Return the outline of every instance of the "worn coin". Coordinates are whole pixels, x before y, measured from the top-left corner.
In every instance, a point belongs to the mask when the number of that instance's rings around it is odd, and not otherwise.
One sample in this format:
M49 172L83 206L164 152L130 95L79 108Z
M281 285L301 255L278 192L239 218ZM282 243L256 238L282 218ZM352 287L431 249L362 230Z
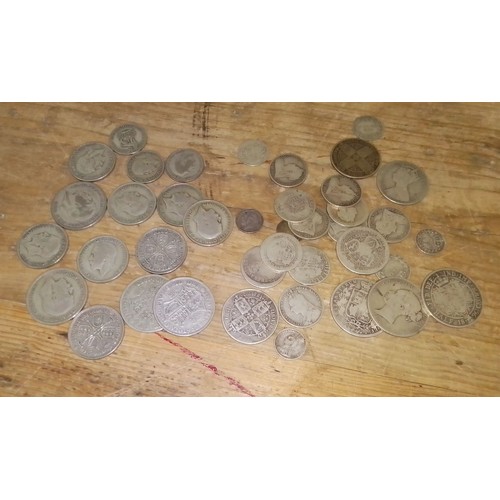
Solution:
M204 197L200 190L188 184L181 183L171 185L167 187L158 195L157 202L157 208L159 216L167 223L176 226L182 226L185 214L189 207L198 201L203 200Z
M104 143L93 142L82 145L72 152L68 164L71 174L76 178L82 181L92 182L103 179L113 171L116 161L116 156L113 150Z
M258 231L262 228L264 220L262 214L258 210L254 209L242 209L238 214L235 221L238 228L240 231L248 233L253 233Z
M333 148L331 152L331 164L339 173L348 177L358 179L374 175L380 163L380 155L377 149L370 142L355 138L350 138L339 142Z
M323 197L327 202L336 206L351 206L357 203L361 197L361 187L356 180L339 174L336 174L325 179L320 188L321 193Z
M388 263L379 271L376 274L377 278L381 279L390 277L393 278L399 277L398 278L408 279L410 275L410 268L408 264L401 256L395 255L390 255Z
M280 233L284 233L292 235L300 241L303 239L293 234L289 226L288 221L284 220L282 220L277 224L276 228L276 232Z
M320 249L312 246L304 245L302 247L302 257L297 267L289 271L290 274L294 280L304 285L314 285L320 283L326 279L330 272L330 264L327 254Z
M393 207L380 207L373 210L369 213L367 221L367 226L377 231L390 243L400 242L407 237L410 231L411 225L410 221L404 213Z
M303 221L297 222L288 222L291 232L298 237L305 240L311 240L318 239L327 234L330 219L326 211L322 208L316 207L314 213L309 217Z
M275 198L274 205L275 211L279 217L289 222L299 222L311 217L314 213L316 206L316 204L313 197L304 191L296 189L289 189L281 193Z
M261 244L260 251L263 262L272 269L279 272L291 270L298 265L302 257L302 247L298 240L293 236L283 233L276 233L267 237Z
M278 353L283 357L287 359L298 359L305 354L307 345L304 335L299 331L293 328L285 328L278 333L275 339L275 347Z
M383 125L380 120L375 117L371 116L359 116L354 120L353 125L353 131L354 135L360 139L367 141L372 141L377 140L382 138L384 130Z
M239 160L243 163L250 166L258 166L265 162L267 158L267 145L263 141L259 140L246 140L239 146L237 155Z
M359 198L361 199L355 204L351 206L342 206L336 207L330 204L327 205L327 212L329 217L336 223L345 227L355 227L365 223L369 215L369 209L363 198Z
M201 154L196 150L188 148L179 149L170 154L165 163L165 171L171 178L177 182L190 182L201 176L205 168L205 162Z
M257 288L270 288L280 283L286 274L286 271L275 271L264 263L261 256L260 246L255 246L246 252L243 257L240 265L241 273L245 280Z
M416 236L416 244L419 250L427 254L433 255L441 252L444 248L445 244L445 240L442 234L436 230L430 228L426 228L419 231Z
M308 286L300 285L296 285L285 290L280 297L279 308L281 314L284 320L293 326L302 328L311 326L315 324L320 320L323 309L322 299L316 291Z
M124 124L114 129L110 135L110 147L117 153L123 155L129 155L136 154L144 148L147 142L147 134L145 129L135 124Z
M156 207L156 196L150 189L141 183L134 182L118 186L109 197L107 206L109 215L117 222L124 225L132 225L139 224L147 220L154 214Z
M272 160L270 167L270 174L271 180L281 187L296 187L303 183L306 179L308 174L308 167L304 160L295 154L283 154Z
M329 223L328 231L327 233L330 238L336 242L337 242L339 237L346 231L348 230L348 227L343 226L332 220L330 220Z
M152 151L142 151L132 156L131 156L127 163L127 174L132 181L142 183L150 183L158 179L163 175L164 169L164 163L162 157L158 154Z

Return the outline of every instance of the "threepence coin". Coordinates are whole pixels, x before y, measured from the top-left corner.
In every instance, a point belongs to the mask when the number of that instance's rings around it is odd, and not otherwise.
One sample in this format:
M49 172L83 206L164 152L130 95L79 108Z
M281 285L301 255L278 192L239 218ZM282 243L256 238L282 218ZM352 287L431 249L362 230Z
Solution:
M279 272L288 271L296 267L302 258L302 247L298 240L293 236L283 233L276 233L267 237L261 244L260 251L263 262L272 269Z
M330 264L327 254L320 249L312 246L302 245L302 257L297 267L289 271L290 274L294 280L303 285L314 285L323 282L328 276L330 272Z
M143 149L147 142L147 134L145 129L135 124L124 124L114 129L110 135L110 147L117 153L123 155L132 155L137 153Z
M295 328L285 328L278 333L275 339L275 347L279 355L287 359L297 359L304 355L306 351L307 343L303 334Z
M92 142L83 145L72 152L68 163L70 171L75 178L82 181L92 182L100 180L104 178L112 172L115 166L116 160L116 156L113 150L105 144L96 142Z
M107 206L109 215L117 222L124 225L132 225L139 224L147 220L154 214L156 207L156 196L150 189L141 183L134 182L122 185L115 189L109 197Z
M410 221L404 213L393 207L380 207L370 212L367 221L367 226L377 231L390 243L396 243L401 241L407 237L410 231L411 225Z
M152 151L142 151L132 156L131 156L127 163L127 174L132 181L142 183L150 183L160 178L164 171L164 163L162 157L158 154Z
M190 182L201 176L205 168L205 161L199 152L193 149L186 148L174 151L165 161L165 171L171 178L177 182Z
M243 232L250 233L255 233L261 229L264 221L262 214L258 210L254 209L242 209L238 214L235 219L236 225L239 230Z
M243 163L250 166L258 166L265 162L267 158L267 145L263 141L259 140L246 140L239 146L237 155L239 160Z
M248 250L243 256L240 267L243 278L253 286L260 288L270 288L280 283L286 274L286 271L279 272L272 269L263 262L260 251L260 246L256 246Z
M169 224L176 226L182 226L185 215L188 209L195 203L204 199L204 197L200 190L188 184L181 183L168 186L158 195L157 202L157 207L158 213L162 220Z
M282 192L275 198L274 205L275 211L279 217L289 222L299 222L311 217L314 213L316 206L313 197L304 191L296 189L291 189Z
M340 142L333 147L331 154L331 164L339 173L348 177L358 179L374 175L380 163L380 155L377 149L370 142L355 138L350 138Z
M330 219L326 211L322 208L316 207L314 213L308 218L303 221L297 222L288 222L291 232L298 237L305 240L313 240L318 239L327 234Z
M377 279L390 278L399 278L408 279L410 275L410 268L408 264L401 256L395 255L390 255L388 263L379 271L376 273Z
M369 214L369 209L363 198L359 198L361 199L355 204L351 206L341 206L337 207L330 204L327 205L327 212L329 217L336 223L345 227L355 227L365 223Z
M275 158L270 165L270 177L273 182L280 186L289 188L298 186L306 180L308 173L308 167L304 160L295 154L284 154Z
M300 285L296 285L285 290L280 297L279 308L281 314L284 320L293 326L302 328L309 327L315 324L320 320L323 310L323 306L322 299L316 291L308 286Z
M326 178L322 184L320 190L323 197L327 202L338 207L343 206L351 206L357 203L361 197L361 188L358 182L354 179L338 174Z
M354 135L360 139L367 141L372 141L377 140L382 138L384 130L383 125L380 120L372 116L360 116L355 119L353 123L353 131Z
M437 254L443 250L445 245L445 241L443 235L439 232L433 229L429 228L425 228L418 232L416 236L416 244L419 249L420 250L425 253L431 255Z

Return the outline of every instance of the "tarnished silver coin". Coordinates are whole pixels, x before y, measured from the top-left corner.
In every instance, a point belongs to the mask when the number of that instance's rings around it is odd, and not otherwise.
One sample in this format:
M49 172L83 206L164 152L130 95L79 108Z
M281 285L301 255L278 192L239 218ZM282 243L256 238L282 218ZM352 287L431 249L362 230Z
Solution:
M314 285L323 282L328 276L330 272L330 264L327 254L320 249L312 246L304 245L302 247L302 257L297 267L289 271L290 274L294 280L304 285Z
M258 210L254 209L242 209L238 214L235 221L238 228L240 230L247 233L253 233L259 231L262 227L264 220L262 214Z
M281 193L275 198L274 205L275 211L279 217L289 222L299 222L311 217L314 213L316 207L316 203L311 195L304 191L296 189L289 189Z
M147 142L147 134L145 129L135 124L124 124L114 129L110 135L110 147L117 153L123 155L132 155L137 153L143 149Z
M336 207L330 204L327 205L327 212L330 218L335 222L345 227L355 227L365 223L369 214L369 209L363 198L359 198L361 199L355 204L351 206L344 206Z
M386 278L399 278L408 279L410 275L410 268L408 264L401 256L395 255L390 255L388 263L379 271L376 274L377 278L381 279Z
M320 188L321 193L324 199L329 203L338 207L343 206L351 206L355 204L360 200L362 192L359 183L354 179L338 174L336 174L324 180Z
M428 316L422 305L420 297L420 289L415 285L407 280L400 278L385 278L376 282L369 291L367 299L368 307L369 312L376 324L386 332L392 335L400 337L410 337L420 332L425 326Z
M51 214L57 224L66 229L71 230L80 230L85 229L95 224L102 219L106 211L107 201L105 193L100 187L93 183L87 182L76 182L65 187L58 192L54 197L51 204Z
M205 198L200 190L188 184L181 183L171 185L167 187L158 195L157 202L157 208L159 216L167 223L176 226L182 226L185 215L189 207Z
M286 271L278 272L266 265L262 259L259 245L248 250L244 255L241 262L240 267L243 278L252 285L258 288L270 288L280 283L286 274Z
M234 219L229 209L223 204L219 202L211 200L202 200L195 203L188 208L183 219L183 228L189 239L198 244L204 246L214 246L222 243L229 237L234 227Z
M120 312L126 324L135 330L142 333L153 333L162 330L161 326L154 315L153 304L156 293L167 280L165 277L158 275L148 275L137 278L128 285L123 292L120 301Z
M393 202L403 205L410 205L418 203L424 199L428 192L429 185L427 177L423 169L411 163L404 161L395 161L382 165L378 170L376 179L377 187L383 196Z
M453 269L440 269L427 275L422 284L421 289L421 295L423 302L431 316L442 324L452 327L466 327L471 325L477 320L481 313L483 304L482 296L480 291L476 284L467 276L461 272Z
M281 233L285 233L294 236L298 241L302 240L303 239L293 234L289 226L288 221L284 220L282 220L277 224L276 228L276 232Z
M380 163L380 155L375 146L368 142L357 138L350 138L341 141L333 147L330 158L332 166L341 174L351 178L359 179L374 175L378 168Z
M73 319L68 332L68 340L70 347L75 354L85 359L92 360L97 360L108 356L117 350L124 338L124 323L120 314L111 307L103 305L95 305L83 310Z
M287 359L298 359L306 353L307 343L305 337L301 332L293 328L285 328L278 333L275 339L275 347L278 353L283 357Z
M82 145L72 152L68 164L71 174L77 179L84 181L91 182L103 179L113 171L116 161L116 156L113 150L105 144L97 142L93 142Z
M302 247L298 240L293 236L283 233L276 233L267 237L261 244L260 251L263 262L272 269L279 272L288 271L297 266L302 258Z
M107 207L109 215L117 222L124 225L132 225L139 224L147 220L154 214L156 207L156 196L150 189L141 183L134 182L119 186L113 191L109 197Z
M57 325L68 321L74 317L84 306L87 300L88 294L88 288L85 280L78 272L68 269L54 269L45 272L36 279L31 285L28 290L26 298L26 303L28 311L32 318L41 323L49 325Z
M338 285L333 292L330 301L330 307L333 319L345 332L358 337L372 337L380 334L382 330L374 321L371 316L368 309L367 297L373 283L363 278L354 278L343 282Z
M130 157L127 163L127 174L132 181L142 183L150 183L158 179L163 175L164 169L164 163L162 157L158 154L152 151L142 151Z
M273 300L263 292L256 290L246 289L237 292L230 296L223 305L222 312L222 323L225 330L232 338L238 342L245 344L255 344L263 342L273 335L277 327L279 316L277 307Z
M365 141L372 141L380 139L383 137L384 130L383 125L380 120L375 117L366 115L368 116L360 116L355 119L353 123L353 132L356 137Z
M77 257L77 264L80 274L89 281L97 283L104 283L109 282L119 277L126 270L129 259L129 254L126 245L119 239L113 236L103 235L90 240L83 245Z
M28 267L40 269L49 267L55 264L61 260L67 252L69 245L69 239L67 233L57 224L48 223L46 224L37 224L25 230L18 241L16 247L17 253L22 262Z
M265 162L267 158L267 145L263 141L259 140L246 140L239 146L237 155L239 160L243 163L250 166L258 166Z
M390 254L389 246L385 238L378 232L369 227L359 227L351 228L341 235L337 242L336 248L338 259L347 269L358 274L373 274L379 271L387 264Z
M165 171L171 178L177 182L190 182L201 176L205 168L205 161L200 153L194 149L187 148L177 150L170 154L165 163Z
M322 208L316 207L314 213L308 218L303 221L297 222L288 222L291 232L302 239L307 240L311 240L318 239L327 234L329 225L330 219L326 211Z
M166 332L179 336L191 336L199 333L205 329L212 320L215 310L215 300L211 291L202 281L189 277L181 277L173 279L162 285L155 296L153 307L156 319Z
M416 236L416 244L419 250L427 254L432 255L439 253L444 249L445 244L445 240L442 234L436 230L430 228L426 228L419 231Z
M336 242L341 235L350 228L343 226L332 220L330 220L329 223L328 231L327 233L330 238Z
M410 231L411 225L409 218L401 211L393 207L380 207L371 211L368 216L367 222L367 226L377 231L390 243L400 242L407 237Z
M281 314L284 320L293 326L303 328L311 326L315 324L320 320L323 310L323 306L322 299L316 291L308 286L300 285L296 285L285 290L280 297L279 308Z
M183 236L177 232L169 228L163 227L157 227L148 231L140 237L136 249L136 255L138 262L143 269L150 273L157 274L166 274L174 271L180 267L184 262L187 256L187 244Z
M305 182L308 174L308 168L306 162L298 156L294 154L283 154L273 159L270 166L270 177L273 182L282 187L296 187Z

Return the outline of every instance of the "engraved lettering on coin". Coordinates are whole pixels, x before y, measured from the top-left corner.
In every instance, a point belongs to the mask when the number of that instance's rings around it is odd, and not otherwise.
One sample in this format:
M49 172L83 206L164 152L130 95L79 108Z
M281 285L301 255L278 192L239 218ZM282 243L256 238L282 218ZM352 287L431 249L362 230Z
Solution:
M370 212L367 221L367 226L377 231L390 243L400 242L407 237L410 231L410 221L406 215L398 209L391 207L381 207Z
M130 179L133 181L141 183L150 183L160 178L164 171L164 163L162 157L158 154L152 151L142 151L132 156L131 156L127 163L127 173Z
M311 217L314 213L316 206L314 199L307 193L305 191L293 189L294 190L287 190L279 194L275 199L274 208L278 216L287 221L292 222L299 222Z
M196 188L188 184L175 184L167 187L158 195L157 205L158 213L162 220L169 224L176 226L182 226L185 215L188 209L195 203L204 199L203 194Z
M239 160L243 163L250 166L258 166L265 162L267 158L267 145L263 141L259 140L246 140L239 146L237 155Z
M327 212L329 217L335 222L345 227L355 227L365 223L369 215L369 209L363 198L361 198L356 204L349 206L341 206L337 207L330 204L327 205Z
M279 272L275 271L263 262L260 251L260 246L256 246L247 251L244 255L240 266L242 275L247 282L258 288L270 288L281 282L286 274L286 271Z
M227 207L221 203L211 200L202 200L195 203L188 208L184 217L183 224L184 231L189 238L196 243L203 246L212 246L217 245L225 241L230 235L234 226L234 220L231 213Z
M198 178L203 172L205 168L205 162L200 153L193 149L186 148L174 151L165 161L165 171L171 178L177 182L190 182Z
M242 209L238 214L236 218L236 225L238 229L244 232L251 233L257 232L261 229L264 220L262 214L258 210L252 209Z
M380 155L377 149L370 142L355 138L351 138L341 141L332 148L331 155L331 164L339 173L348 177L358 179L367 177L373 175L379 166L380 162Z
M301 260L297 266L289 272L293 279L304 285L314 285L323 282L328 276L330 272L330 264L327 254L320 249L312 246L303 245L302 248L303 251Z
M273 182L283 187L296 187L303 183L306 180L308 172L308 167L304 160L295 154L284 154L275 158L270 165L270 176Z
M147 134L143 127L133 124L124 124L114 129L110 135L110 147L117 153L123 155L129 155L136 154L144 148L147 142Z
M387 278L399 278L408 279L410 275L410 268L406 261L400 256L394 255L390 255L388 263L379 271L375 275L380 279Z
M267 237L262 243L260 247L260 251L263 262L272 269L279 272L291 270L298 265L302 257L302 247L298 240L294 237L285 233L276 233Z
M443 250L445 245L445 241L443 235L437 231L433 229L429 228L425 228L418 232L416 236L416 244L419 249L423 252L431 255L439 253Z
M287 359L297 359L304 355L307 345L306 340L303 334L297 330L292 328L285 328L278 333L275 339L275 347L278 353L283 357Z
M283 319L293 326L302 328L311 326L315 324L320 320L323 309L323 305L322 300L318 293L310 287L302 285L298 285L287 289L282 293L279 303L279 309Z
M360 139L367 141L372 141L380 139L383 137L383 131L384 133L383 125L378 119L372 116L360 116L355 119L353 125L353 131L354 135Z
M116 156L112 149L104 143L92 142L81 146L71 153L68 164L70 171L74 177L82 181L90 182L100 180L104 178L112 172L115 166L116 160Z
M309 240L318 239L327 234L330 219L326 211L318 207L317 206L312 215L303 221L297 222L288 222L291 232L302 239Z
M337 174L329 177L323 181L320 189L323 197L328 203L338 206L351 206L357 203L361 197L361 188L358 182L354 179Z
M132 225L139 224L147 220L154 214L156 207L156 196L149 188L142 184L134 182L122 185L115 189L110 196L108 200L108 214L117 222L124 225Z

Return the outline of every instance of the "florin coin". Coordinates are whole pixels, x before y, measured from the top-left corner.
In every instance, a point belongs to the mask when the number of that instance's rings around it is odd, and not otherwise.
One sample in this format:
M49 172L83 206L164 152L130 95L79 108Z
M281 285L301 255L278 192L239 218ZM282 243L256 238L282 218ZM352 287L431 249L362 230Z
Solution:
M323 309L323 305L322 300L318 293L310 287L302 285L298 285L286 289L281 295L279 303L279 310L284 320L293 326L303 328L311 326L315 324L320 320Z
M288 221L283 220L278 223L276 228L276 232L281 233L285 233L294 236L298 241L302 240L303 239L293 234L289 226Z
M243 278L252 285L258 288L270 288L280 283L286 274L286 271L279 272L275 271L263 262L260 251L260 246L256 246L247 251L243 256L240 267Z
M420 250L425 253L431 255L437 254L443 250L445 245L445 241L443 235L437 231L433 229L429 228L425 228L418 232L416 236L416 244L419 249Z
M386 278L399 278L408 279L410 275L410 268L406 261L400 256L394 255L390 255L388 263L379 271L376 274L377 278L381 279Z
M327 205L327 212L329 217L336 223L345 227L355 227L365 223L369 214L369 208L362 197L355 205L349 206L344 206L336 207L330 204Z
M383 131L384 133L383 125L378 119L372 116L360 116L355 119L353 123L353 131L354 135L360 139L367 141L372 141L380 139L383 137Z
M367 226L377 231L390 243L400 242L407 237L410 231L411 224L409 219L404 213L397 209L392 207L380 207L370 212L367 221Z
M110 147L117 153L123 155L132 155L137 153L143 149L147 142L147 133L143 128L135 124L124 124L114 129L110 135Z
M283 357L287 359L297 359L304 355L307 345L306 340L303 334L294 328L285 328L278 333L275 339L275 347L278 353Z
M377 149L370 142L355 138L351 138L341 141L333 147L331 154L331 164L339 173L348 177L358 179L374 175L380 163L380 155Z
M288 222L291 232L302 239L307 240L311 240L318 239L327 234L330 220L326 211L316 206L314 213L308 218L303 221L297 222Z
M126 184L120 186L113 191L108 200L108 214L117 222L124 225L132 225L139 224L147 220L154 214L156 207L156 196L150 189L141 183L134 182Z
M297 266L302 258L302 247L298 240L293 236L283 233L276 233L267 237L262 243L260 247L260 251L263 262L272 269L279 272L288 271Z
M165 161L165 170L170 177L177 182L190 182L201 176L205 168L205 162L200 153L193 149L186 148L174 151Z
M330 220L327 234L330 238L336 242L337 242L339 237L346 231L348 230L348 228L339 224L336 222L332 220Z
M270 174L271 180L281 187L296 187L303 183L307 179L308 170L307 165L303 159L294 154L284 154L275 158L270 165Z
M185 215L188 209L195 203L204 199L203 193L191 185L182 183L168 186L158 195L157 204L158 213L162 220L169 224L176 226L182 226Z
M303 251L301 260L297 266L289 272L293 279L304 285L314 285L320 283L326 279L330 272L330 264L327 254L320 249L312 246L303 245L302 248Z
M243 163L250 166L258 166L265 162L267 157L267 145L263 141L259 140L246 140L239 146L237 155L239 160Z
M142 183L149 183L158 179L163 175L164 169L164 163L162 157L158 154L152 151L142 151L132 156L131 156L127 163L127 174L132 181Z
M323 181L320 189L323 197L327 202L338 207L343 206L351 206L357 203L361 197L361 188L358 182L354 179L338 174L329 177Z
M262 214L258 210L254 209L242 209L238 214L235 221L238 228L240 231L248 233L253 233L259 231L262 227L264 220Z
M77 179L84 181L91 182L103 179L113 171L116 161L116 156L113 150L105 144L96 142L92 142L83 145L76 149L70 156L68 164L71 174Z
M289 222L299 222L311 217L314 213L316 206L315 202L311 195L310 195L304 191L296 189L290 189L281 193L275 198L274 205L275 211L279 217Z

